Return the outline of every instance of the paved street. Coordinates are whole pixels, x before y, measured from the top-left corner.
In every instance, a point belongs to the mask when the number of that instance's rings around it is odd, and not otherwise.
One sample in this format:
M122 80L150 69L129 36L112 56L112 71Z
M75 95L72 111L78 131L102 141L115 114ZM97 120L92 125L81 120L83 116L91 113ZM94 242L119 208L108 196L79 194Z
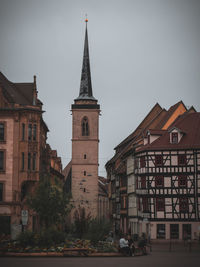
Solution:
M88 267L122 267L126 266L151 267L155 267L159 266L164 267L188 267L199 266L200 258L200 252L168 252L164 251L162 252L152 252L149 256L126 257L117 257L87 258L83 257L79 258L21 258L0 258L0 266L3 267L65 267L70 267L72 266L77 267L81 266Z

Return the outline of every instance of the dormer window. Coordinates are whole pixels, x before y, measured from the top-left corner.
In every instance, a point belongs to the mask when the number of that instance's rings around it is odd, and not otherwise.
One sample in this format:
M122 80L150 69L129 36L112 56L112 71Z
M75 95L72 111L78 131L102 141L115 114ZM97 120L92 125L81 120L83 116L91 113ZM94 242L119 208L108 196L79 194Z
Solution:
M182 130L175 127L173 127L173 128L169 130L170 136L170 143L173 144L178 144L181 140L185 134Z
M178 142L178 133L176 132L172 132L172 134L171 139L173 144L177 144Z

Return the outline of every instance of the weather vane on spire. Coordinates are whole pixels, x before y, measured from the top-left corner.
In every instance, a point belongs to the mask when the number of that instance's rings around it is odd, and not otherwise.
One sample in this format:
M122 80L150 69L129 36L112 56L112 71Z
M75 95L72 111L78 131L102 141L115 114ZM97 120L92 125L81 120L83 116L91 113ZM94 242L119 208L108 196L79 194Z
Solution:
M88 21L87 14L85 14L85 18L86 16L85 20L86 24Z

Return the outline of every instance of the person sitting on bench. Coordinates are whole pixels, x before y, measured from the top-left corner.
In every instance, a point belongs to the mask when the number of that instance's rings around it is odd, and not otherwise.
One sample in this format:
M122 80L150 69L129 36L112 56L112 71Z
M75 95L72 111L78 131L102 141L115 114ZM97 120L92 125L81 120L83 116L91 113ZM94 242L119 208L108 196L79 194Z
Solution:
M119 244L120 250L124 256L132 256L132 251L129 246L128 241L126 238L126 236L122 235L119 241Z

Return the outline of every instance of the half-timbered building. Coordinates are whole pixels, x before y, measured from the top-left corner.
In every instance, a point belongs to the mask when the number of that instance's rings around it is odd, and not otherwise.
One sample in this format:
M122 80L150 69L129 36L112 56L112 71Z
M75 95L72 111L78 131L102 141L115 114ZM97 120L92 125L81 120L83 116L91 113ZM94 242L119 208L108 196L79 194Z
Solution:
M115 148L115 154L112 159L106 163L107 176L109 181L109 198L110 214L113 221L113 227L116 233L121 232L141 235L144 231L147 235L150 231L150 224L149 219L150 215L147 209L148 209L147 200L143 198L144 205L146 205L145 214L142 209L142 203L138 202L138 187L140 180L138 184L135 171L137 160L135 156L135 151L144 146L148 141L152 142L162 135L165 130L169 128L178 117L186 112L189 113L196 112L194 108L192 107L188 110L182 101L180 101L166 110L157 103L151 110L144 119L134 131L118 145ZM145 179L142 178L142 190L139 191L145 193L146 188L146 184ZM144 166L145 162L145 157L141 157L141 165ZM152 135L148 135L149 131L151 131Z
M199 235L200 215L200 113L194 112L186 112L175 120L167 130L148 130L144 140L145 145L135 151L136 161L135 171L137 188L136 192L138 209L141 210L143 218L147 217L150 222L150 234L152 239L183 239L188 238L195 239Z

